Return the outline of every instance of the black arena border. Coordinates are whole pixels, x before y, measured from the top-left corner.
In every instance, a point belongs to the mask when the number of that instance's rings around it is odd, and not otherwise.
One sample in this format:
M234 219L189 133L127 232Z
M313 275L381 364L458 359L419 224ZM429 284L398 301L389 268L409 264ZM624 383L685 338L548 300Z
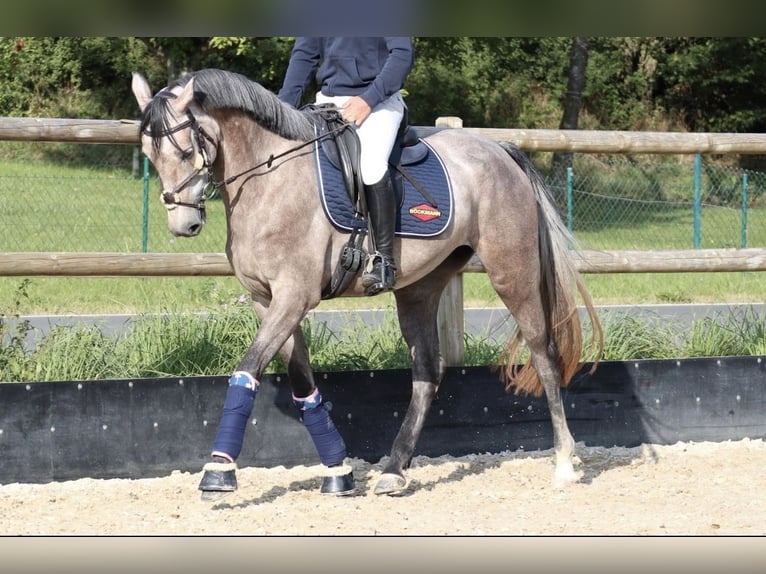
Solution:
M228 384L228 375L198 377L60 382L0 383L0 483L42 483L83 478L142 478L164 476L175 470L197 473L208 460ZM584 368L564 392L565 407L574 439L589 446L626 446L766 438L766 359L757 356L667 360L603 361L592 376ZM551 424L545 400L505 393L497 371L489 367L450 367L429 414L415 455L437 456L552 448ZM410 370L317 372L317 383L326 401L332 402L332 416L346 442L349 456L375 463L388 454L409 402L411 385ZM269 467L319 463L316 451L292 404L290 389L283 374L264 376L238 465Z

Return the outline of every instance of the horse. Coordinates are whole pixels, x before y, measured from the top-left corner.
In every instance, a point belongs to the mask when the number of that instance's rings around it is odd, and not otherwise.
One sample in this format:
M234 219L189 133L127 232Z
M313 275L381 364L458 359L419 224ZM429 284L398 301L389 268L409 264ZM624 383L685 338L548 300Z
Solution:
M330 222L318 191L321 177L316 160L321 134L313 111L284 104L271 91L243 75L218 69L202 69L179 77L154 95L142 74L133 72L131 88L141 110L140 133L142 150L158 173L171 234L192 238L201 232L206 221L205 203L211 188L220 192L227 216L226 254L237 278L249 292L259 325L253 341L231 376L211 460L204 465L200 488L203 499L213 500L236 489L236 461L264 369L277 354L283 359L297 412L315 443L324 474L320 492L339 496L357 492L345 447L315 381L301 327L301 320L320 303L348 244L349 232ZM500 374L507 392L546 396L553 429L554 472L552 482L558 488L578 481L583 473L574 471L574 441L566 420L561 391L586 361L581 354L595 347L594 369L603 350L603 332L590 296L574 263L574 238L563 223L551 194L531 159L516 146L457 129L444 129L418 138L438 157L449 181L452 205L451 216L442 230L425 238L397 234L394 251L398 278L393 293L401 333L411 352L412 387L409 405L391 448L390 456L374 488L374 494L400 494L407 486L406 474L427 415L447 369L438 344L437 313L442 290L475 254L494 288L517 324L501 357ZM366 296L360 277L352 275L340 296ZM593 328L588 348L578 308L578 296ZM528 359L516 364L526 346Z

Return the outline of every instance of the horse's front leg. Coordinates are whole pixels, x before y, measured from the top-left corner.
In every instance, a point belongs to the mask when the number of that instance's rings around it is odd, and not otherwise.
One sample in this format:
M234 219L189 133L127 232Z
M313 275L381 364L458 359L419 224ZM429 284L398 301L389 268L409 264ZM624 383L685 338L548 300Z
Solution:
M246 426L251 415L263 372L278 351L286 366L293 393L293 400L301 418L315 444L321 461L327 470L321 491L330 494L343 495L353 492L353 475L350 468L344 462L346 455L345 444L329 416L329 412L315 384L300 323L304 313L295 313L295 304L282 311L273 302L269 308L255 302L254 307L262 322L256 337L230 379L221 419L211 453L213 460L205 466L202 479L199 486L204 500L214 500L236 489L236 460L241 452Z
M310 366L308 351L302 331L299 325L279 352L285 365L292 390L293 402L300 418L311 436L324 469L324 478L320 489L320 493L342 496L352 494L355 488L352 468L344 462L347 454L345 443L340 435L329 414L329 410L315 384L313 372Z
M445 372L445 366L439 350L437 315L440 289L436 287L427 288L411 286L395 292L399 321L403 336L411 351L412 359L412 393L410 403L402 424L393 444L390 458L374 489L375 494L393 494L404 490L407 482L403 473L409 466L427 415Z

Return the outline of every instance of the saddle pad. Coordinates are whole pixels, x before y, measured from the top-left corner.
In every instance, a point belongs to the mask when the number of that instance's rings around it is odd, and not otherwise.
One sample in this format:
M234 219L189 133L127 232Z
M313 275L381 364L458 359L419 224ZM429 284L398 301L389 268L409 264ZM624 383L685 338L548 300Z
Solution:
M428 151L424 159L404 168L411 177L430 194L436 203L436 207L430 205L428 201L407 179L403 178L403 195L396 227L396 235L408 237L433 237L442 233L451 220L453 202L451 185L440 157L424 140L419 140L426 145ZM327 217L336 228L342 231L351 232L353 228L365 228L367 223L355 217L353 208L345 188L341 171L332 165L320 145L315 144L314 149L318 175L320 199Z

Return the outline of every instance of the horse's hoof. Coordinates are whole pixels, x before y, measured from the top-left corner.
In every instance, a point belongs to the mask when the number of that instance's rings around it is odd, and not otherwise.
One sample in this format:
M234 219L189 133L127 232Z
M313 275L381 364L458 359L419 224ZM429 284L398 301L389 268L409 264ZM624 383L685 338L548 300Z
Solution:
M231 491L202 491L200 498L202 501L209 502L214 502L219 500L227 496L233 492Z
M354 483L353 472L342 475L324 477L320 491L321 494L325 494L337 496L347 496L353 494L355 490Z
M203 476L198 487L202 492L201 498L206 501L217 500L230 493L237 490L236 467L234 463L209 463L204 468Z
M554 488L559 489L563 489L579 482L582 476L582 473L578 473L571 467L557 468L552 483Z
M399 493L405 489L406 485L406 480L404 476L392 473L386 473L381 475L375 487L374 492L376 495L383 494L394 494Z

